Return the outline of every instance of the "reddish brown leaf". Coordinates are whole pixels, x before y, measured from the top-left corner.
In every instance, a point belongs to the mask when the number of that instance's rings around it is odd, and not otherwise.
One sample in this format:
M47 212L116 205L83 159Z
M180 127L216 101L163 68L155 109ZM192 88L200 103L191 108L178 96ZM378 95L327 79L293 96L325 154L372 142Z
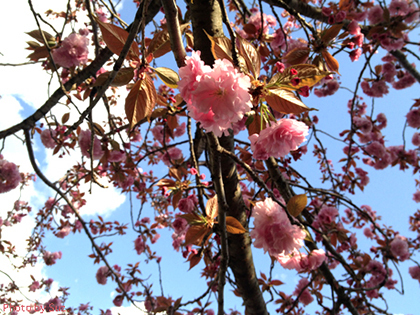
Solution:
M242 234L246 232L246 230L239 221L235 218L231 216L227 216L226 219L226 231L232 234Z
M169 52L171 51L170 40L169 34L167 30L163 30L156 33L153 38L149 45L147 52L147 55L152 54L153 54L153 57L157 58L164 55Z
M103 39L107 46L114 54L119 55L121 52L127 40L129 33L125 30L115 25L101 22L98 18L96 20L101 30ZM127 55L126 59L139 61L139 50L137 44L133 42Z
M47 47L45 46L40 46L36 48L35 48L33 52L26 57L30 59L30 60L37 61L40 59L45 58L49 56Z
M63 126L69 119L70 113L65 113L62 117L62 119L61 119Z
M329 70L337 73L340 74L338 70L339 70L339 64L337 60L326 50L322 50L322 55L326 63L327 67Z
M293 114L297 115L306 111L311 110L294 94L296 93L285 89L278 88L274 89L269 89L267 94L264 97L268 104L275 110L281 113L288 114L294 113Z
M260 55L254 46L249 42L245 40L238 35L237 36L237 44L239 53L244 59L248 72L252 73L255 78L259 78L261 63L261 59Z
M208 234L211 230L203 224L201 225L194 225L189 227L186 234L185 239L185 245L193 244L194 245L200 246L203 240L204 236Z
M176 182L174 180L165 178L160 180L155 184L155 186L162 187L174 187Z
M153 81L147 73L144 78L137 81L133 87L127 97L125 103L125 111L130 124L130 130L138 122L147 117L149 118L151 115L157 99L157 94L154 86Z
M134 69L130 67L126 68L121 68L112 82L110 86L116 87L123 86L127 85L132 79L134 76ZM106 81L111 73L111 71L109 71L99 75L95 82L93 86L102 86Z
M261 129L261 117L259 113L257 112L250 118L248 119L252 119L251 123L247 126L249 135L255 134L255 133L259 134L262 129L264 129L266 124L264 120L263 121L263 126Z
M176 209L178 205L179 201L182 197L182 191L179 191L175 193L172 197L172 205L174 209Z
M211 50L214 58L217 59L226 59L232 62L233 60L231 54L232 49L232 45L230 39L224 36L222 37L214 37L205 32L207 36L211 42Z
M190 270L194 267L200 262L202 257L201 256L201 255L196 254L195 256L192 252L191 254L188 260L189 260L190 264L190 266L189 270Z
M341 24L336 24L331 26L331 27L324 31L324 32L321 38L324 44L328 45L339 33L343 26L342 22Z
M332 73L320 70L320 68L315 65L305 64L301 64L286 68L283 73L277 73L269 82L268 87L273 86L281 87L286 89L293 90L297 90L302 87L305 86L311 87L317 83L323 78ZM290 73L292 68L298 72L297 76L301 81L296 85L292 85L292 77L296 77Z
M203 225L206 223L205 219L194 212L193 213L189 213L180 215L178 216L183 218L187 221L189 225Z
M44 44L44 39L43 41L42 33L43 33L45 38L47 42L55 42L55 37L48 33L49 32L43 31L41 32L40 30L35 30L25 33L27 34L35 39L41 43Z
M285 62L291 65L295 65L304 63L307 59L309 55L310 51L310 47L300 48L302 47L298 47L293 49L285 55L282 59Z
M218 216L218 202L217 195L215 195L207 201L206 208L206 214L209 218L213 219Z
M273 280L269 282L269 285L276 286L284 284L285 283L279 280Z

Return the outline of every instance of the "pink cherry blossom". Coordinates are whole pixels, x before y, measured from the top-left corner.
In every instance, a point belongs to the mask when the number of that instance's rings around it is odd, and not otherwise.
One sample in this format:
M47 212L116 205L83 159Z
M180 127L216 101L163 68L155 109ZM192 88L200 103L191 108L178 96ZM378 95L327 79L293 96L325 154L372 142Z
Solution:
M418 147L419 145L420 147L420 133L416 132L415 132L412 137L412 143L413 145Z
M205 73L211 72L211 67L204 64L200 57L201 53L200 51L193 51L191 57L187 56L185 63L187 64L179 69L179 75L181 80L178 83L178 88L181 96L188 104L191 100L191 93L195 88L199 81L202 75Z
M121 150L113 150L109 152L108 162L121 162L125 160L126 156L125 152Z
M91 149L91 131L89 130L84 130L80 132L79 139L79 145L83 156L90 158L90 154L89 152ZM93 155L93 159L96 160L100 159L103 156L104 152L102 148L100 140L98 139L96 135L94 135Z
M168 166L169 166L177 160L181 159L183 155L181 150L179 148L175 147L171 147L164 153L162 157L162 161Z
M46 265L53 265L55 264L57 259L61 259L62 258L62 254L61 251L52 253L48 251L45 251L43 255L43 258Z
M188 225L187 221L183 218L182 217L178 217L173 221L172 226L173 227L176 234L181 234L187 229Z
M371 132L372 128L372 124L370 120L369 119L365 117L360 117L356 116L354 117L353 118L353 122L355 126L359 128L361 132L366 133L364 134Z
M325 81L327 82L321 80L321 82L325 82L321 88L315 88L314 90L314 94L319 97L325 97L331 95L332 95L338 90L340 86L337 80L336 79L332 79L332 80Z
M407 260L410 256L407 240L406 238L398 234L390 244L390 248L391 252L394 256L399 258L402 261Z
M88 45L89 41L86 37L76 33L73 33L63 40L61 47L53 50L52 55L55 63L61 66L66 68L70 68L74 66L78 66L81 64L86 64L88 57Z
M381 130L382 129L386 127L387 125L387 119L385 114L383 113L379 113L381 114L378 114L376 119L379 124L378 123L377 128Z
M99 284L105 285L107 282L107 278L110 273L109 268L106 266L101 266L97 271L96 275L96 279Z
M371 155L376 157L381 158L386 154L386 150L385 146L381 143L377 141L372 141L366 148L365 146L365 151Z
M277 261L280 263L283 268L291 270L293 269L297 271L298 272L300 272L304 270L301 265L302 256L303 258L307 254L303 254L296 250L291 253L286 255L287 254L280 254L276 256Z
M299 300L302 304L307 305L311 303L314 299L307 288L309 281L307 278L301 278L294 292L293 291L293 295L299 296Z
M319 224L324 225L329 225L335 221L335 219L339 214L337 208L330 206L323 206L316 217L315 221Z
M59 238L63 238L67 236L68 236L71 231L71 227L68 225L65 226L58 231L55 235Z
M409 12L409 6L407 1L405 0L392 0L388 8L391 15L394 16L404 16L408 14Z
M246 112L250 111L252 107L250 94L248 92L250 85L250 78L236 70L230 61L223 59L224 60L216 59L213 70L197 77L197 81L191 93L191 101L186 103L190 116L201 123L202 127L208 132L212 132L219 137L223 134L228 135L228 129L232 128L232 124L241 120ZM181 81L184 79L181 75Z
M280 254L288 254L298 249L303 245L303 241L305 237L305 232L297 226L291 224L284 210L270 198L268 198L263 201L257 202L254 207L252 215L254 218L254 228L250 234L253 239L255 239L254 244L255 248L262 248L272 256L276 256Z
M371 7L370 10L368 12L368 19L371 24L375 24L379 23L383 21L383 9L378 5Z
M417 266L413 266L409 267L409 273L412 278L420 281L420 266L416 265Z
M371 86L368 81L363 81L361 84L363 91L366 95L373 97L382 97L386 94L388 94L388 87L384 80L378 80L380 81L375 81L371 82Z
M263 28L262 33L267 34L269 31L269 27L275 28L274 27L276 26L277 22L274 16L263 13L263 24L261 21L261 15L260 11L256 8L252 8L251 10L252 14L250 18L248 20L248 24L251 24L255 26L256 31L254 35L259 35L261 31L261 25Z
M263 130L262 130L260 134L254 134L249 137L254 158L263 160L267 159L271 156L278 158L280 157L284 157L291 151L296 150L301 143L305 141L305 138L308 134L308 125L293 119L282 119Z
M399 90L407 88L413 85L416 81L414 77L409 73L406 71L405 71L403 76L397 81L393 82L392 87L398 90Z
M352 35L357 35L361 34L361 28L359 24L358 24L356 20L352 20L348 26L347 27L348 32Z
M61 301L58 297L54 297L56 298L51 299L47 302L44 304L44 308L46 312L61 311L63 310Z
M41 140L43 144L46 148L54 149L55 148L57 144L53 138L55 138L57 134L57 130L45 129L41 132Z
M419 128L420 126L420 108L418 107L411 109L406 116L407 120L407 124L411 127L415 128Z
M18 168L15 164L4 159L2 155L0 153L0 193L5 193L10 191L14 189L18 186L22 179Z
M118 295L114 298L113 303L114 305L118 307L122 306L124 298L122 295Z
M35 292L36 290L40 288L40 283L37 281L33 281L33 282L29 287L29 291Z
M354 61L352 62L359 60L360 57L362 53L362 50L359 48L356 49L351 51L350 56L351 61Z
M196 203L194 199L190 196L195 196L196 195L191 195L186 198L183 198L179 200L178 205L179 210L185 213L190 213L194 211Z
M145 248L145 244L142 236L140 234L134 242L135 246L135 249L138 255L142 254L144 252Z

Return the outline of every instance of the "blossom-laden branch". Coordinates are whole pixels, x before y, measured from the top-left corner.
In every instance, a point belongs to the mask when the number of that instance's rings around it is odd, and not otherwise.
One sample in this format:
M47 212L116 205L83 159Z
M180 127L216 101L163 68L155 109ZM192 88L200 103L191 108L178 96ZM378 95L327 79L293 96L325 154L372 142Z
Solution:
M78 220L82 225L83 230L89 239L91 243L97 254L105 264L109 272L114 276L119 288L125 297L137 308L139 307L136 304L132 299L130 295L126 292L125 287L116 273L105 257L105 256L101 249L99 248L89 230L86 223L77 210L73 204L61 190L61 189L55 186L42 172L39 168L35 160L35 157L32 146L32 141L29 130L25 128L24 132L25 136L25 140L29 158L32 166L34 170L37 175L43 182L60 196L65 201L72 211L76 216Z
M113 54L108 48L106 48L101 50L98 56L85 68L76 75L70 79L63 85L64 89L58 88L41 107L33 114L18 124L0 132L0 140L21 130L33 128L37 122L45 116L59 101L67 93L74 87L74 85L78 86L89 78L95 76L97 72ZM149 23L159 11L160 7L160 0L153 0L149 6L146 17L146 23ZM129 26L128 30L130 30Z

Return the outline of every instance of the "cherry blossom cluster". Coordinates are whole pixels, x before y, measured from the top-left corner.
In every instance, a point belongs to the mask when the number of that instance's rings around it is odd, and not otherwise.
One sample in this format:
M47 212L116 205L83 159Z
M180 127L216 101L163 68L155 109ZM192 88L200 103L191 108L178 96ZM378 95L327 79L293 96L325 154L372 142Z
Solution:
M0 154L0 193L5 193L14 189L18 186L22 179L18 167L13 163L8 161L3 158L3 155Z
M305 123L292 119L282 119L261 131L260 134L254 134L248 137L251 142L251 148L255 159L265 160L272 156L277 158L284 157L292 151L297 149L301 143L305 141L305 137L308 135L308 127Z
M84 35L88 35L82 30L83 35L76 33L71 34L63 40L62 45L58 48L54 49L52 53L53 58L56 64L66 68L76 67L82 64L86 64L88 57L89 50L88 49L89 39Z
M250 111L252 107L250 94L247 92L251 85L249 77L237 71L230 61L226 60L216 60L213 68L204 64L200 57L200 51L192 52L192 56L186 58L186 66L180 68L179 73L181 79L178 84L181 96L186 101L190 116L202 124L200 125L208 132L212 132L218 137L229 134L228 129L232 127L232 123L236 123L242 119L246 113Z

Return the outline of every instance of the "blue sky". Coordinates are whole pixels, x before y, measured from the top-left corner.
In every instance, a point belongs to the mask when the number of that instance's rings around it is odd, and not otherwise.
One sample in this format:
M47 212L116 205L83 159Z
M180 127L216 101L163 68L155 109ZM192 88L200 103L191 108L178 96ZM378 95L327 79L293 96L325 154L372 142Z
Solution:
M88 302L96 308L104 309L111 308L116 285L109 281L107 285L101 286L96 283L95 274L100 265L94 265L91 259L87 257L92 251L85 235L75 234L60 240L52 235L47 236L45 244L50 251L63 251L63 257L56 265L46 268L42 265L32 271L36 274L51 277L62 286L71 287L69 305L73 306ZM414 236L408 230L408 216L416 211L417 207L411 196L415 192L414 180L419 178L409 170L402 172L395 167L380 171L376 171L361 163L363 169L369 171L370 183L363 192L359 192L351 198L358 205L368 204L383 218L382 223L393 227L405 236ZM0 108L7 116L0 117L0 130L12 124L32 113L46 98L46 84L48 77L40 73L39 65L28 68L5 68L0 81ZM163 256L161 266L164 293L176 298L183 296L183 302L193 298L206 289L205 282L199 278L201 264L192 270L187 271L189 267L181 255L172 250L171 232L160 230L161 238L151 247ZM401 91L392 91L383 99L376 99L374 103L374 116L382 111L388 118L388 127L382 132L386 135L387 145L400 144L406 113L418 95L414 88ZM304 100L306 104L319 110L316 114L320 119L317 128L325 131L336 137L342 129L349 128L350 123L347 111L347 102L353 95L343 89L330 98L319 98L313 95ZM103 190L95 187L93 196L88 197L85 219L95 218L99 212L109 221L117 220L129 223L129 201L113 189ZM405 296L392 292L386 294L390 311L396 314L415 314L418 308L412 302L419 294L419 283L408 276L407 269L414 263L406 262L399 266L404 279ZM136 237L135 232L129 232L126 236L114 240L114 252L110 258L111 265L118 264L124 268L127 263L134 263L142 258L135 253L133 242ZM16 34L6 33L14 47L1 47L4 60L21 63L29 52L21 50L29 38L22 33L31 30L25 22L25 25L17 25ZM38 161L46 174L55 180L62 176L57 170L77 159L78 155L59 160L51 158L51 152L44 149L38 140L35 144ZM353 89L363 61L351 63L347 55L339 56L341 79L343 86ZM321 185L319 180L320 174L312 154L313 138L304 159L292 165L302 173L306 174L314 186ZM17 138L11 138L6 141L5 157L21 165L21 170L30 170L23 145ZM25 193L26 200L30 200L34 207L42 205L49 195L48 191L39 180L34 186L29 187ZM343 157L342 149L345 145L320 134L320 137L328 149L328 157L333 160L336 171L342 167L337 161ZM299 278L294 272L285 271L278 264L272 273L286 284L279 289L291 294ZM149 278L149 283L154 283L154 293L160 293L158 282L158 268L156 263L140 263L143 278ZM30 21L31 15L24 0L6 4L10 8L0 13L2 26L12 23L5 12L16 9L20 2L22 11L25 7L26 16ZM255 250L254 254L258 275L260 270L268 274L270 259L260 250ZM124 0L121 15L125 21L130 21L135 12L135 7L130 1ZM16 192L0 196L0 203L8 206L0 211L0 215L11 208L16 196ZM157 60L157 64L177 69L171 54ZM242 310L241 301L228 295L227 306ZM10 234L16 237L32 225L29 217L20 230ZM412 128L406 128L407 149L413 148L411 142ZM58 106L54 113L61 115L67 110L64 106ZM43 8L51 4L34 1L35 8ZM154 217L151 208L145 208L145 216ZM365 97L369 112L372 105L372 98ZM33 297L45 300L49 296L42 295ZM368 248L374 244L366 243L359 245ZM17 279L23 281L24 276L16 274ZM138 201L134 199L134 208L139 206ZM270 310L275 314L273 305ZM123 107L122 99L119 110ZM94 117L101 117L99 113Z

